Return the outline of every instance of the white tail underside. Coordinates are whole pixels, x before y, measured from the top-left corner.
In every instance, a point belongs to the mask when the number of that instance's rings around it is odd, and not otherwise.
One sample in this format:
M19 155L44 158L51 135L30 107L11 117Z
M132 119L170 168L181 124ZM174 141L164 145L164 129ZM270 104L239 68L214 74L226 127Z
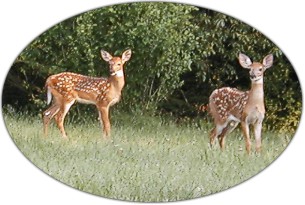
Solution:
M47 91L47 104L50 104L52 100L52 96L50 88L48 86Z

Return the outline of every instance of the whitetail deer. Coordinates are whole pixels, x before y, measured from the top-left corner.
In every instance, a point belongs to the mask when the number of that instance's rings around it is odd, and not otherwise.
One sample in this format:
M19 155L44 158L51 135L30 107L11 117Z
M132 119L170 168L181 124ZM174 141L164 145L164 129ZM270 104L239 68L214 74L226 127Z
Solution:
M210 139L210 143L212 146L216 137L219 139L219 143L222 150L225 148L225 139L226 135L233 131L240 122L242 130L246 143L246 148L248 155L251 151L251 146L249 125L253 125L254 129L254 134L256 142L256 151L260 153L261 145L261 136L262 124L265 113L264 99L263 82L263 77L265 70L271 67L273 63L273 55L269 54L264 58L262 63L252 62L249 57L243 54L239 54L239 62L242 67L250 70L251 87L250 91L243 92L234 88L226 87L214 90L210 96L209 101L209 108L215 124L215 128L211 132Z
M73 73L65 72L50 76L46 81L45 85L47 89L48 104L50 104L53 96L53 103L43 114L44 133L47 137L48 126L52 118L54 117L58 127L61 132L63 138L67 138L67 136L64 127L64 120L66 115L70 108L76 101L81 103L92 104L96 105L99 113L99 119L103 128L104 138L109 138L110 134L109 107L120 101L121 93L125 83L125 79L123 67L125 62L129 60L131 56L131 50L126 50L122 55L122 57L114 57L105 51L101 50L101 55L104 60L109 63L110 67L109 70L111 75L107 78L103 78L91 77Z

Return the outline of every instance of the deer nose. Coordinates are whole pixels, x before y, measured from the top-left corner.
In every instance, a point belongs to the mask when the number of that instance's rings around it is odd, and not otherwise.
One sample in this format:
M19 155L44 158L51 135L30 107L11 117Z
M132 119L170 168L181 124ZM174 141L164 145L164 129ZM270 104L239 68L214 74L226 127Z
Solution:
M249 73L251 79L255 78L256 77L254 71L251 70Z
M253 74L250 74L250 78L253 79L257 77Z

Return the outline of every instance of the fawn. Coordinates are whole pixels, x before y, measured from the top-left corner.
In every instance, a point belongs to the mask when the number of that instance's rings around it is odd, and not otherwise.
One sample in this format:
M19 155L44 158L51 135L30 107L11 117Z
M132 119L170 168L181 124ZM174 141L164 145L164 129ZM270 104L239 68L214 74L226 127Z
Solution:
M104 50L101 50L101 56L109 65L110 76L107 78L103 78L91 77L69 72L65 72L53 75L48 77L45 84L47 91L47 101L49 105L53 99L53 103L47 110L43 112L43 117L44 133L47 137L48 130L48 126L52 118L54 118L63 138L67 138L67 136L64 127L64 119L71 106L76 102L96 105L99 115L99 119L102 126L105 139L109 138L110 134L109 108L120 100L121 96L121 93L125 83L124 69L123 67L125 62L129 60L131 56L131 50L127 50L123 52L122 57L114 57Z
M261 136L262 124L265 113L264 99L263 82L263 76L265 71L273 65L273 55L269 54L264 58L262 63L252 62L249 57L243 54L239 54L239 62L242 67L250 70L251 88L250 90L245 92L238 90L235 88L226 87L214 90L209 98L209 105L210 113L214 121L215 126L212 130L210 136L210 144L213 145L215 138L218 138L221 149L224 150L225 146L225 139L226 135L232 132L240 122L245 141L247 153L250 154L251 150L250 131L249 126L253 125L256 144L256 151L260 153L261 147Z

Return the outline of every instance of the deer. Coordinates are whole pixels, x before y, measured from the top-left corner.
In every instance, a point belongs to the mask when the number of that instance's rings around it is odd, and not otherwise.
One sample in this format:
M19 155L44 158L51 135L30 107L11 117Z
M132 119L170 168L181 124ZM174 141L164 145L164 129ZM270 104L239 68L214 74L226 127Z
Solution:
M252 62L250 58L244 54L240 53L238 57L239 63L242 67L249 70L251 85L251 89L247 91L241 91L235 88L225 87L214 90L209 97L209 111L214 121L215 127L211 130L210 137L210 144L212 147L217 136L221 150L225 149L225 137L234 130L240 122L243 135L245 139L246 150L249 155L251 152L250 129L250 125L253 126L254 134L256 145L256 152L260 153L262 144L261 139L262 125L265 115L263 82L264 72L273 65L273 55L269 54L263 59L262 63L256 62Z
M120 101L122 90L125 84L124 65L131 57L131 50L129 49L124 51L121 57L114 57L106 51L102 50L100 51L102 59L107 62L108 62L110 75L108 78L102 77L92 77L70 72L64 72L52 75L47 78L45 85L47 92L47 104L52 103L50 107L43 112L43 127L44 135L48 136L48 128L50 121L54 118L63 138L66 139L68 138L64 128L64 121L65 117L72 105L76 102L84 104L92 104L96 106L98 111L100 123L103 128L103 135L104 139L109 139L110 137L111 126L109 118L109 108Z

